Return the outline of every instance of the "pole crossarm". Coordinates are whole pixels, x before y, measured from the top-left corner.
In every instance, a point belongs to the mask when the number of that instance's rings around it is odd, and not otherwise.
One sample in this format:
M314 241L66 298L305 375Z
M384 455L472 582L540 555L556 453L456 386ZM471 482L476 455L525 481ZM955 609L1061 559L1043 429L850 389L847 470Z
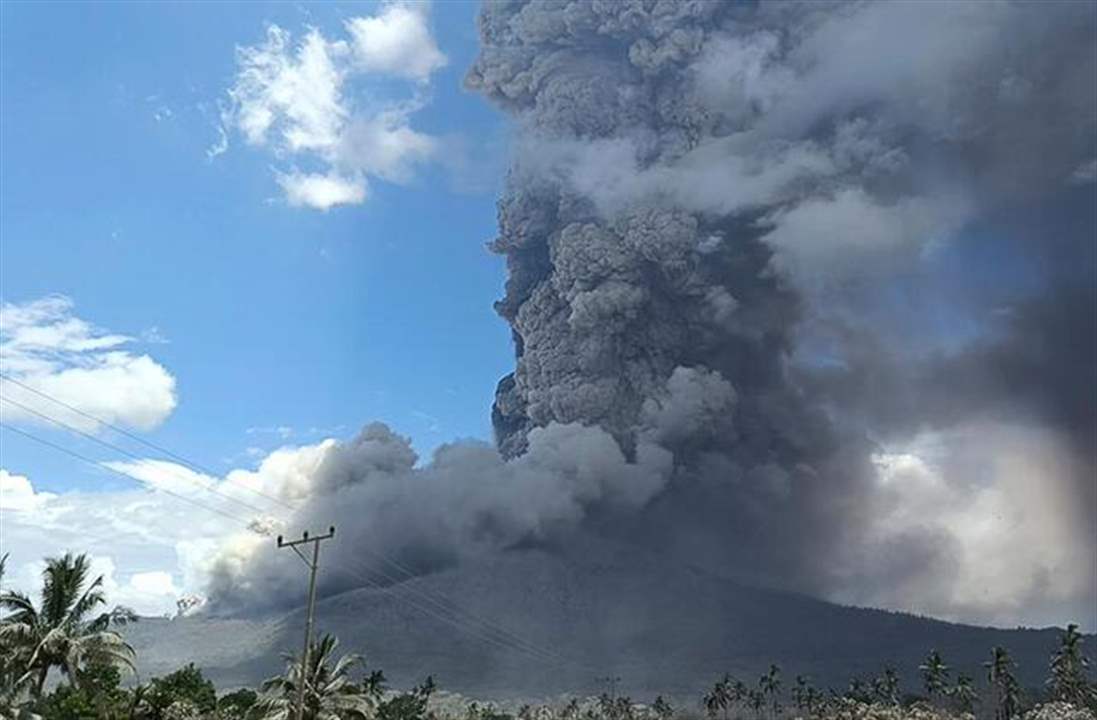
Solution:
M310 536L307 530L303 532L302 537L296 540L286 541L282 535L277 536L277 544L279 548L286 547L293 547L311 542L317 542L328 539L333 538L335 534L335 527L331 526L326 534L318 536Z

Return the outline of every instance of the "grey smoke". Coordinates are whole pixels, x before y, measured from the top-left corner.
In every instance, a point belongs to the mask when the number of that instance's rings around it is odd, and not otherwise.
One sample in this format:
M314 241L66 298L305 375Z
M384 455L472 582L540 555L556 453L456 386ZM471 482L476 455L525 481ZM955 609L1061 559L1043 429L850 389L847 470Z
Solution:
M1024 599L987 609L949 598L964 569L957 537L935 526L901 528L878 545L877 515L896 512L896 495L880 490L874 456L882 447L979 423L1026 425L1063 440L1064 472L1031 480L1048 496L1072 498L1086 511L1066 519L1070 547L1097 553L1094 434L1097 430L1093 157L1097 152L1097 7L1087 3L760 2L490 1L480 14L481 53L465 82L510 115L519 131L491 249L505 257L509 279L496 310L514 331L516 370L499 382L492 413L497 447L457 442L420 467L406 442L377 425L332 452L318 475L319 493L302 520L334 517L355 534L343 550L353 562L358 544L384 548L423 572L460 562L464 555L590 534L636 544L752 582L863 602L885 602L975 619L1045 616L1068 609L1093 627L1097 569L1052 567L1036 546L1029 561L1047 574L1029 579ZM224 603L281 578L276 562L259 558L242 573L224 568L213 591ZM966 493L979 469L979 461L951 455L937 463L944 482ZM1081 578L1065 596L1041 601L1037 589L1068 571ZM910 592L905 599L886 594L900 583ZM328 590L355 584L343 575Z

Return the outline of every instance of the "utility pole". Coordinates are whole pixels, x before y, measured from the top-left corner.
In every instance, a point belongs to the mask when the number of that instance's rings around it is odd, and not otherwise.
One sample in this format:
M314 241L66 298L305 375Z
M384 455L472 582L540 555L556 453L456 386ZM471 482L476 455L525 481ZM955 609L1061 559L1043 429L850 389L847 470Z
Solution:
M292 549L310 569L307 616L303 650L300 661L300 670L298 682L295 720L304 720L304 704L305 688L314 621L314 614L316 583L316 579L319 557L319 546L321 541L333 538L335 533L335 526L330 526L327 534L319 536L310 537L308 531L304 531L301 539L286 542L280 534L277 538L277 544L279 548L288 547ZM297 547L302 545L312 543L313 549L311 562Z

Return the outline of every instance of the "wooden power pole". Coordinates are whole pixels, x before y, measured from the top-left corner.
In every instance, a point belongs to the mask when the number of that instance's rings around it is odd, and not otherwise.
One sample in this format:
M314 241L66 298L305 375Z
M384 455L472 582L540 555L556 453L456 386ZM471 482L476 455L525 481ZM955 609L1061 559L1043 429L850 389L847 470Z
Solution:
M300 660L300 671L297 683L296 720L304 720L304 709L305 689L314 621L316 578L319 559L319 547L321 541L333 538L335 533L335 527L331 525L327 534L323 535L310 537L306 529L301 539L286 542L280 534L277 539L278 548L290 547L310 569L307 614L303 651ZM299 550L298 546L311 543L313 547L311 560Z

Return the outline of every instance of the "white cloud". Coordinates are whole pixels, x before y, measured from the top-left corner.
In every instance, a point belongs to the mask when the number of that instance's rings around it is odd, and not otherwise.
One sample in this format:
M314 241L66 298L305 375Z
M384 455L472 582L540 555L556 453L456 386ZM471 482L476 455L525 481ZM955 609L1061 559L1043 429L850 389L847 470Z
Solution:
M255 471L237 470L222 478L213 478L173 463L152 459L104 464L139 481L144 487L108 492L84 492L73 490L57 493L38 492L29 478L0 468L0 507L4 516L0 528L0 543L10 555L6 584L34 595L38 592L43 559L68 552L90 554L94 573L104 575L104 585L109 603L127 605L146 615L174 614L179 597L203 594L213 558L244 560L274 541L268 536L285 525L290 510L265 496L280 498L284 502L301 500L309 493L311 480L334 442L325 441L316 445L278 450L267 456Z
M360 204L366 197L368 188L363 177L350 179L331 174L327 175L291 173L279 175L277 179L285 193L287 204L297 207L310 207L322 210L327 210L335 206L347 204Z
M117 423L144 430L154 428L166 419L176 406L175 379L164 367L147 355L139 355L127 350L133 338L102 330L75 316L72 301L64 296L51 296L21 304L5 303L0 308L0 362L5 375L42 393L111 423ZM4 419L46 423L22 405L88 431L98 430L98 423L48 400L13 382L0 378L0 393Z
M168 595L175 597L178 593L172 577L169 573L161 571L152 571L131 574L129 585L137 592L150 595Z
M110 492L84 492L77 490L49 493L36 490L30 478L0 468L0 545L10 554L6 584L36 595L44 558L69 552L86 553L92 557L94 573L102 574L109 603L127 605L146 615L174 614L179 597L204 594L213 562L243 562L273 544L272 536L286 525L292 513L289 507L308 498L318 469L336 443L330 439L311 445L281 448L266 455L255 470L235 470L218 479L174 463L153 459L104 463L107 468L133 477L142 486Z
M438 142L435 138L412 130L408 124L408 116L416 107L412 106L391 108L379 113L375 117L357 119L348 125L341 140L339 155L341 162L394 183L409 182L413 175L415 167L431 158L438 148Z
M297 157L323 166L322 172L275 171L289 205L326 210L337 205L360 204L367 198L370 175L396 184L411 180L416 166L435 155L437 140L410 128L410 116L422 107L422 101L396 102L380 99L378 87L363 87L372 79L389 76L415 81L415 88L427 83L431 74L446 63L428 29L427 5L384 4L376 16L350 18L345 24L350 40L329 40L317 28L310 29L295 46L290 31L271 25L264 43L237 49L238 74L229 92L230 104L222 114L223 129L235 129L253 146L269 148L279 158ZM209 153L212 158L227 149L227 133Z
M176 599L183 593L182 580L193 572L180 561L183 557L176 546L191 537L225 537L233 532L234 526L228 518L199 511L193 506L166 495L139 489L99 493L71 491L56 494L36 492L28 479L0 469L0 479L16 477L20 481L22 506L12 509L8 504L13 496L4 491L3 522L0 526L0 541L9 554L10 586L34 595L38 592L43 559L70 552L90 554L94 574L104 574L104 587L109 603L127 605L148 616L174 612ZM25 502L28 495L35 499L30 503Z
M12 512L24 512L38 510L56 496L50 493L36 492L27 477L10 473L4 469L0 469L0 510Z
M347 113L342 94L344 72L337 67L338 58L346 53L345 43L329 43L316 29L310 30L294 52L289 32L273 24L268 30L266 44L238 49L238 72L236 85L228 92L236 107L235 123L250 144L264 145L272 131L278 134L285 148L291 151L326 149L335 144Z
M173 462L149 459L137 460L139 461L111 462L103 463L104 467L125 474L154 488L166 490L178 494L191 495L200 493L205 490L213 489L217 483L216 479Z
M384 7L381 13L374 17L357 17L346 21L346 29L353 39L352 48L356 65L365 71L388 73L421 81L427 80L432 72L446 65L447 60L435 43L427 23L426 4L393 3Z

